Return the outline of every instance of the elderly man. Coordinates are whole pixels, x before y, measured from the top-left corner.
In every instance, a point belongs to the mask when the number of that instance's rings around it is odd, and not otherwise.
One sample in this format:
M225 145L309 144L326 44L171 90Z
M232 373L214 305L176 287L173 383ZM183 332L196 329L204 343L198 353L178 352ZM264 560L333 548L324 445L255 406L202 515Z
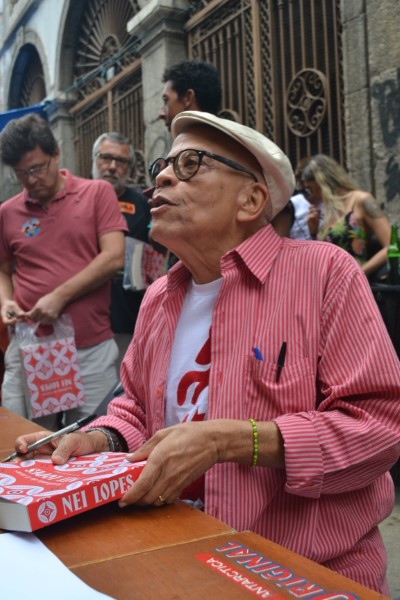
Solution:
M56 448L45 447L55 463L64 463L71 455L111 449L129 450L130 461L148 459L138 482L121 498L120 507L133 503L159 505L179 498L203 498L205 511L239 530L249 529L376 590L386 593L386 554L377 524L391 512L394 500L393 483L388 472L400 452L399 408L400 366L364 276L351 257L333 245L280 238L268 222L284 206L294 187L294 178L288 159L273 142L247 127L201 112L182 112L172 122L173 145L168 157L157 159L150 168L156 187L152 200L153 238L170 248L181 260L149 289L142 304L133 340L121 368L125 395L111 402L108 414L94 422L90 430L65 436ZM22 452L40 433L19 437L15 448Z
M135 155L133 146L129 138L117 132L105 132L98 137L94 143L92 153L92 179L103 179L111 183L118 197L119 207L128 227L128 236L137 240L147 243L149 242L150 210L145 196L138 191L128 185L129 177L135 165ZM123 268L112 278L111 289L111 326L120 347L125 348L131 339L140 305L145 292L137 290L123 289Z

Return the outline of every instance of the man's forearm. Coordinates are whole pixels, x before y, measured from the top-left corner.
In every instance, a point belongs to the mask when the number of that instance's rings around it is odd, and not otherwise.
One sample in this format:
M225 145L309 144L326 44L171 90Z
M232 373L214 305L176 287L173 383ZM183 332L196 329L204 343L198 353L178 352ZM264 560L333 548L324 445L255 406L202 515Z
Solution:
M90 264L81 271L69 279L64 282L56 288L53 293L61 299L63 306L65 306L76 299L94 290L110 279L123 265L123 261L119 257L111 256L107 253L100 253Z
M256 462L257 466L266 466L278 468L284 468L285 464L285 460L283 439L279 429L273 421L264 422L260 421L255 422L256 432L254 436L253 427L249 421L236 420L227 420L206 421L209 425L211 438L214 431L215 441L218 448L218 462L236 462L244 464L252 464L255 454L255 441L257 445Z
M0 304L3 305L5 301L13 300L13 295L14 289L13 290L12 276L0 270Z

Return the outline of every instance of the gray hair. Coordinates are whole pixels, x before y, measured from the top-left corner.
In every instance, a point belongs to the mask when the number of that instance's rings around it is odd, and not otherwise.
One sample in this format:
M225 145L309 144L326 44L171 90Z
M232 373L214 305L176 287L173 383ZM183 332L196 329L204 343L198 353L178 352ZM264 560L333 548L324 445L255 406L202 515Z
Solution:
M99 136L96 140L93 145L92 152L92 159L94 160L99 150L100 145L103 141L107 140L111 142L123 145L127 145L129 148L131 165L134 166L135 164L135 151L132 143L130 139L122 134L115 132L105 132Z

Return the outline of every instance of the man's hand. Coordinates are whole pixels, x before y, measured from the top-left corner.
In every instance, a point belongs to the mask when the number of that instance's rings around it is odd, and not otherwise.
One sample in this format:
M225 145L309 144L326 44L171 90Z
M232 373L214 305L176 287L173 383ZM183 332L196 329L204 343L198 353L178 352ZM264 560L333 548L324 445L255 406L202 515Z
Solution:
M1 309L1 318L4 324L7 325L15 324L17 321L25 319L25 313L18 305L15 301L11 300L7 300L2 303Z
M46 431L42 431L21 436L16 439L15 446L15 450L23 455L19 459L47 457L51 456L52 462L59 465L65 464L71 456L79 456L109 450L106 436L101 432L96 430L87 433L83 432L75 432L67 434L48 443L27 454L26 452L29 445L49 435L52 432Z
M147 459L147 463L138 479L133 486L122 498L118 504L122 507L133 503L142 504L159 504L158 500L160 496L167 502L173 502L189 484L197 479L216 463L224 460L221 451L220 443L223 435L220 428L222 421L215 420L203 422L191 422L177 425L159 431L136 452L127 456L130 461L134 462Z
M57 292L54 291L41 297L30 311L24 314L27 319L44 324L52 324L59 316L63 310L65 303Z

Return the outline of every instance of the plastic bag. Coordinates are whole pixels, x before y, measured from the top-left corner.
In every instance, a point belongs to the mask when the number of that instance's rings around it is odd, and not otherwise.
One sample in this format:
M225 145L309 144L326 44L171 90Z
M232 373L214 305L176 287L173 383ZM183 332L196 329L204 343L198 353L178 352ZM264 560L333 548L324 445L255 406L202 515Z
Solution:
M40 417L76 408L83 405L85 400L79 365L72 321L69 315L61 315L53 325L53 334L43 337L37 337L36 332L39 324L23 322L16 324L15 333L18 343L23 368L24 384L26 400L34 418Z

